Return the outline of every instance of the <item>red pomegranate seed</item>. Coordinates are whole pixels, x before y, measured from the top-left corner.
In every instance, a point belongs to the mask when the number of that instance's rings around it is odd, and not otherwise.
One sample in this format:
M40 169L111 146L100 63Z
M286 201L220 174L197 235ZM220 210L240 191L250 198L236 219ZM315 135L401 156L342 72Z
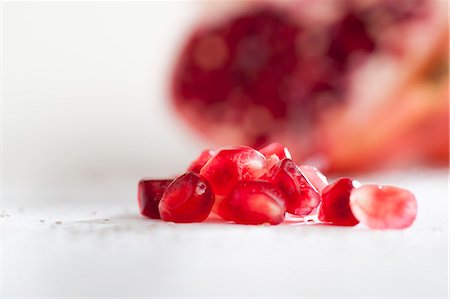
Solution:
M371 228L378 229L401 229L409 227L415 220L417 212L417 205L415 197L412 193L407 190L400 188L391 186L365 185L357 189L353 190L350 196L350 206L353 213L360 222Z
M286 208L284 196L273 184L265 181L240 181L229 195L222 200L219 206L218 213L223 219L233 221L242 224L259 224L268 223L273 225L281 223L284 219Z
M323 189L328 185L328 182L326 176L321 173L317 168L309 165L300 165L299 167L302 173L307 177L310 182L318 191L321 195Z
M144 179L139 182L138 189L138 201L141 214L144 216L155 219L161 219L160 214L158 209L158 205L161 199L163 194L167 187L173 180L156 180Z
M252 180L257 179L265 173L265 157L257 151L249 147L241 146L221 150L208 161L203 167L199 173L211 184L212 188L216 195L227 196L239 180Z
M272 168L267 175L267 180L276 185L284 194L286 199L288 212L296 215L303 216L310 214L312 210L318 206L320 202L320 196L316 188L311 183L308 178L304 175L296 164L291 159L285 159L273 167Z
M350 195L352 190L360 186L359 182L350 178L342 178L324 188L322 192L322 202L319 208L318 219L321 221L337 225L348 226L353 226L358 224L359 222L352 213L349 202Z
M266 170L269 171L274 165L278 164L280 160L287 158L288 159L292 159L291 153L289 152L288 148L283 145L279 143L274 142L260 149L259 148L259 152L263 154L266 158Z
M292 159L291 154L288 149L288 148L283 145L279 143L274 142L258 150L261 153L267 158L273 155L276 155L280 160L285 159Z
M214 203L214 195L208 182L195 172L187 172L187 173L174 180L166 189L159 204L159 209L162 220L181 223L196 222L201 222L207 218L211 210Z
M278 164L279 164L280 160L275 154L267 158L266 159L266 172L269 172L271 168ZM266 174L265 174L260 178L264 180L266 179Z
M199 157L190 164L187 171L193 171L197 173L200 173L200 169L204 166L215 153L215 151L207 149L207 150L202 151L202 152Z

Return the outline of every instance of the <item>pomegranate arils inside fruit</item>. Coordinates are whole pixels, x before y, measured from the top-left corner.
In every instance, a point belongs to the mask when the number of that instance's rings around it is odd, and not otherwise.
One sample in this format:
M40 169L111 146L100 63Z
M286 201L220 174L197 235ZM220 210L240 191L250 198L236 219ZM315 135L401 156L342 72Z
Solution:
M207 162L201 169L200 173L211 185L213 190L216 195L226 196L240 180L254 180L259 178L265 173L266 161L265 157L257 151L249 147L240 146L227 149L222 149Z
M268 223L273 225L281 223L284 219L286 208L284 196L273 184L265 181L240 181L235 187L229 195L222 200L219 206L218 213L223 219L232 221L236 223L245 224L259 224Z
M322 193L322 191L328 184L328 182L326 176L321 173L317 168L309 165L300 165L299 167L301 172L307 177L310 182L316 189L320 193Z
M155 219L160 219L160 214L158 208L159 203L167 187L173 180L156 180L144 179L139 182L138 189L138 201L141 214L144 216Z
M197 173L200 173L201 168L204 166L215 153L215 151L211 150L204 150L197 159L192 162L188 168L188 171L193 171Z
M195 172L187 172L187 173L174 180L166 189L159 204L159 209L162 220L181 223L194 222L201 222L207 218L211 210L214 203L214 195L208 182Z
M308 178L304 175L296 164L291 159L285 159L281 161L270 170L266 177L267 180L275 185L282 191L285 196L287 205L287 210L288 212L296 215L303 216L310 214L312 210L318 206L320 202L320 195L315 187L311 183Z
M412 193L407 190L401 188L389 186L369 185L365 185L357 189L353 190L350 196L350 206L353 213L360 222L371 228L378 229L402 229L410 226L415 220L417 212L417 205L415 197Z
M350 178L342 178L324 188L322 192L322 202L319 209L318 218L321 221L337 225L348 226L353 226L358 224L359 222L353 214L350 208L350 195L353 189L360 186L359 182Z
M438 137L448 135L448 113L435 113L446 109L447 72L435 74L429 70L440 70L448 59L446 50L447 14L441 13L445 1L407 0L343 1L245 1L247 5L221 13L219 18L202 18L197 27L188 35L175 63L171 83L171 99L178 113L200 134L213 143L236 142L259 146L269 141L280 140L290 145L296 159L314 159L318 152L326 158L329 171L340 172L348 170L363 171L390 165L394 167L412 163L420 156L425 162L448 163L448 142ZM376 88L386 80L385 70L410 78L407 84L394 76L389 88ZM415 109L415 102L410 95L424 98L423 109ZM351 128L354 118L365 119L365 127ZM402 117L386 118L390 111L403 110ZM433 85L423 90L419 88L434 74ZM425 139L430 131L435 131L432 138ZM388 135L383 128L392 128ZM381 119L385 126L377 126ZM379 138L372 146L373 138ZM434 33L425 36L426 31Z

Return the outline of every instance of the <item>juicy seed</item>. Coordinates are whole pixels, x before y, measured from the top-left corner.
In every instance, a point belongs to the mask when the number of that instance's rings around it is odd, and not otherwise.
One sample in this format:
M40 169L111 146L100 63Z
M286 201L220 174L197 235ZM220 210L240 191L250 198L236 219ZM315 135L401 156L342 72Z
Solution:
M316 167L308 165L300 165L299 167L301 172L307 177L310 182L316 189L321 194L323 189L328 185L328 182L326 176L321 173Z
M354 188L360 186L359 182L350 178L342 178L324 188L322 192L322 202L319 208L318 219L323 222L327 222L332 224L344 226L353 226L358 224L359 222L353 214L350 208L350 194Z
M207 149L207 150L202 151L202 152L199 157L190 164L187 171L192 171L198 173L200 173L201 168L204 166L215 153L215 151Z
M259 148L259 152L263 154L266 158L267 163L266 164L266 170L269 171L274 165L278 164L280 160L286 159L292 159L291 153L289 152L288 148L283 145L279 143L274 142L260 149Z
M402 229L411 226L416 217L417 211L417 203L414 195L407 190L401 188L389 186L369 185L365 185L357 189L353 190L350 196L350 206L353 213L360 222L371 228L378 229Z
M292 159L291 153L289 152L288 148L283 145L279 143L274 142L258 150L261 153L267 158L275 154L280 160L285 159Z
M174 180L166 189L159 204L159 209L162 221L171 221L180 223L201 222L207 218L214 204L214 195L208 182L195 172L187 172L187 173Z
M312 210L320 204L320 195L316 188L311 183L308 178L304 175L297 165L291 159L283 159L269 171L266 177L267 180L277 186L285 196L287 205L287 210L288 212L296 215L303 216L310 214Z
M266 172L269 172L271 168L278 164L280 161L280 160L277 155L273 154L271 156L267 157L266 158ZM265 177L265 176L266 175L262 176Z
M240 181L229 195L222 200L218 208L218 213L223 219L241 224L259 224L268 223L273 225L281 223L284 219L286 208L284 196L273 184L265 181Z
M242 180L254 180L259 178L265 173L266 161L265 157L257 151L249 147L240 146L221 150L215 155L201 168L200 173L211 185L215 195L224 196L228 195L237 183Z
M161 219L160 214L158 208L159 203L167 187L173 180L154 180L144 179L139 182L138 189L138 200L140 211L143 216L155 219Z

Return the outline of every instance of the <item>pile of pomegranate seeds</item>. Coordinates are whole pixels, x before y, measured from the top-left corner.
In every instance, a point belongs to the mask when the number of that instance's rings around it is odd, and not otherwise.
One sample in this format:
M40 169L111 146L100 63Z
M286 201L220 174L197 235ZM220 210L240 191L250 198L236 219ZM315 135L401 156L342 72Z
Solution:
M315 167L307 165L297 165L292 159L289 150L279 143L273 143L258 150L245 146L237 146L214 150L204 150L197 159L190 164L186 173L175 179L144 179L139 182L138 200L141 214L146 217L179 223L202 222L214 212L225 220L241 224L268 224L275 225L284 221L287 212L300 218L306 216L310 219L317 219L317 223L323 223L341 226L354 226L361 222L370 228L379 229L402 229L410 226L414 222L417 212L417 205L415 197L411 192L397 187L373 185L363 185L351 178L340 178L329 185L325 176Z

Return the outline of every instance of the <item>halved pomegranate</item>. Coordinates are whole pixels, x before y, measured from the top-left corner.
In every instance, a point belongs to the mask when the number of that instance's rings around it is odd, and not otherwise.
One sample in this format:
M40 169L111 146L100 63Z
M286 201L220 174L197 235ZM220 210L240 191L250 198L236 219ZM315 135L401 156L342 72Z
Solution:
M226 5L243 6L228 12L208 11L204 14L218 13L218 17L202 18L202 24L192 31L181 50L173 73L171 89L174 107L198 132L216 144L246 144L258 148L274 141L287 145L297 161L310 164L320 160L320 170L340 172L347 171L365 171L378 168L401 167L422 163L448 165L448 118L448 21L446 1L399 0L395 1L342 1L283 1L283 3L269 4L265 1L228 1ZM276 164L269 157L269 166Z

